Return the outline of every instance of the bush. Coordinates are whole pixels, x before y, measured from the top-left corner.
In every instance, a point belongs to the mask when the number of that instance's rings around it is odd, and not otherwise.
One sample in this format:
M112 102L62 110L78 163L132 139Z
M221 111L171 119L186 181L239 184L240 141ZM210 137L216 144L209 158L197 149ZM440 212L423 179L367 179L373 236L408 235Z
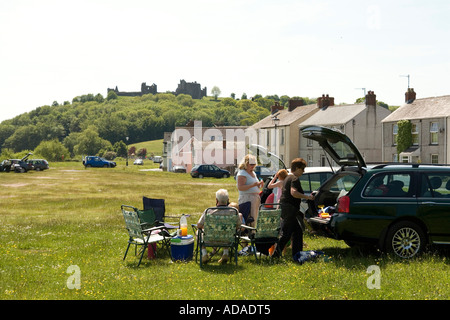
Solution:
M69 157L69 150L60 142L56 139L42 142L35 148L34 152L35 156L37 154L49 161L64 161L65 157Z
M411 131L412 127L410 120L401 120L397 122L398 126L397 145L397 150L398 154L399 154L404 151L412 145L412 135Z

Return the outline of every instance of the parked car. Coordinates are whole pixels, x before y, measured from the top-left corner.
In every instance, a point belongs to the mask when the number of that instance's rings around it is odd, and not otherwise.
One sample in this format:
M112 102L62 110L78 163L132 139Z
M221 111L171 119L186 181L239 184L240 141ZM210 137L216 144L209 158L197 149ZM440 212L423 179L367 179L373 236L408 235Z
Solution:
M143 159L137 159L132 163L135 165L143 165L144 163L143 164Z
M10 172L8 171L20 172L20 173L35 169L33 165L27 162L27 158L33 153L29 153L20 159L9 159L3 160L0 166L0 172Z
M357 148L347 136L339 131L317 126L312 126L301 129L303 137L315 140L341 168L319 188L314 201L308 201L309 207L305 217L310 226L317 232L323 235L344 241L351 246L358 244L370 244L402 258L411 258L417 256L430 244L450 244L450 166L444 166L413 164L382 164L368 167Z
M185 173L187 172L185 167L183 166L174 166L172 169L173 172L178 173Z
M47 160L43 159L31 159L27 161L29 164L33 165L34 169L34 170L39 171L49 169L49 164Z
M11 166L12 164L10 160L8 159L4 160L0 163L0 172L9 172L11 170Z
M193 178L213 177L220 178L226 178L230 177L230 172L227 170L222 169L215 165L201 164L203 165L197 165L193 167L190 173Z
M116 163L112 161L109 161L104 158L96 156L86 156L83 161L83 166L84 164L85 168L90 167L99 167L112 168L116 166Z
M34 166L25 161L24 161L21 159L10 159L11 163L11 170L22 173L27 172L34 169Z
M163 162L163 158L160 156L154 156L153 158L153 162L156 163L161 163Z

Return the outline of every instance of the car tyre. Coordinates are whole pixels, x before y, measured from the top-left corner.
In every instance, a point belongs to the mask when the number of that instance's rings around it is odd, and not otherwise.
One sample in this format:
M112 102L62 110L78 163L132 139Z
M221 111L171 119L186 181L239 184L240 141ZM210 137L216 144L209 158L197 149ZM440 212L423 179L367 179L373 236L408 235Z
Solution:
M390 228L387 234L386 249L388 253L394 254L399 257L405 259L409 259L414 257L422 253L425 247L426 243L425 233L420 226L413 222L407 221L403 221L395 224Z
M204 177L202 176L204 175L200 174L199 173L198 178L202 179Z

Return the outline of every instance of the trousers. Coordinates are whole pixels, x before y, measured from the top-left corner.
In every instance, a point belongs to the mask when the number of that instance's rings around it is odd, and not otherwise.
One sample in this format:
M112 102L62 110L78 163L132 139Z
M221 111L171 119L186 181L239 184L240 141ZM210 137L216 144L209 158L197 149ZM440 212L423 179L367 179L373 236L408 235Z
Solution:
M297 218L301 218L301 214L298 208L290 204L283 204L282 202L281 207L282 212L281 217L282 217L281 224L281 234L279 242L278 250L279 247L279 254L280 254L289 240L292 240L292 256L294 257L298 252L302 251L303 245L303 231Z

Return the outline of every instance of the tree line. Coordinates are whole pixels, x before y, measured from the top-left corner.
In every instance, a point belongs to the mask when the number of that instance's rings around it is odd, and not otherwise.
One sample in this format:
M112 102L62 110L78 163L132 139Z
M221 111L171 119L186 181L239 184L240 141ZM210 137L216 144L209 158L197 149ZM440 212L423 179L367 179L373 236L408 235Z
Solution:
M0 123L0 152L2 159L10 157L14 154L33 151L47 157L50 162L87 155L108 155L126 156L127 144L164 138L164 132L171 132L178 126L185 126L190 120L201 120L204 126L249 126L257 122L270 114L270 107L277 101L286 106L290 98L286 96L267 96L257 95L251 99L219 98L205 97L201 99L194 99L189 95L181 94L176 96L170 93L149 94L137 97L119 97L111 90L107 96L89 94L75 97L72 102L66 101L61 104L55 101L50 105L43 106Z

